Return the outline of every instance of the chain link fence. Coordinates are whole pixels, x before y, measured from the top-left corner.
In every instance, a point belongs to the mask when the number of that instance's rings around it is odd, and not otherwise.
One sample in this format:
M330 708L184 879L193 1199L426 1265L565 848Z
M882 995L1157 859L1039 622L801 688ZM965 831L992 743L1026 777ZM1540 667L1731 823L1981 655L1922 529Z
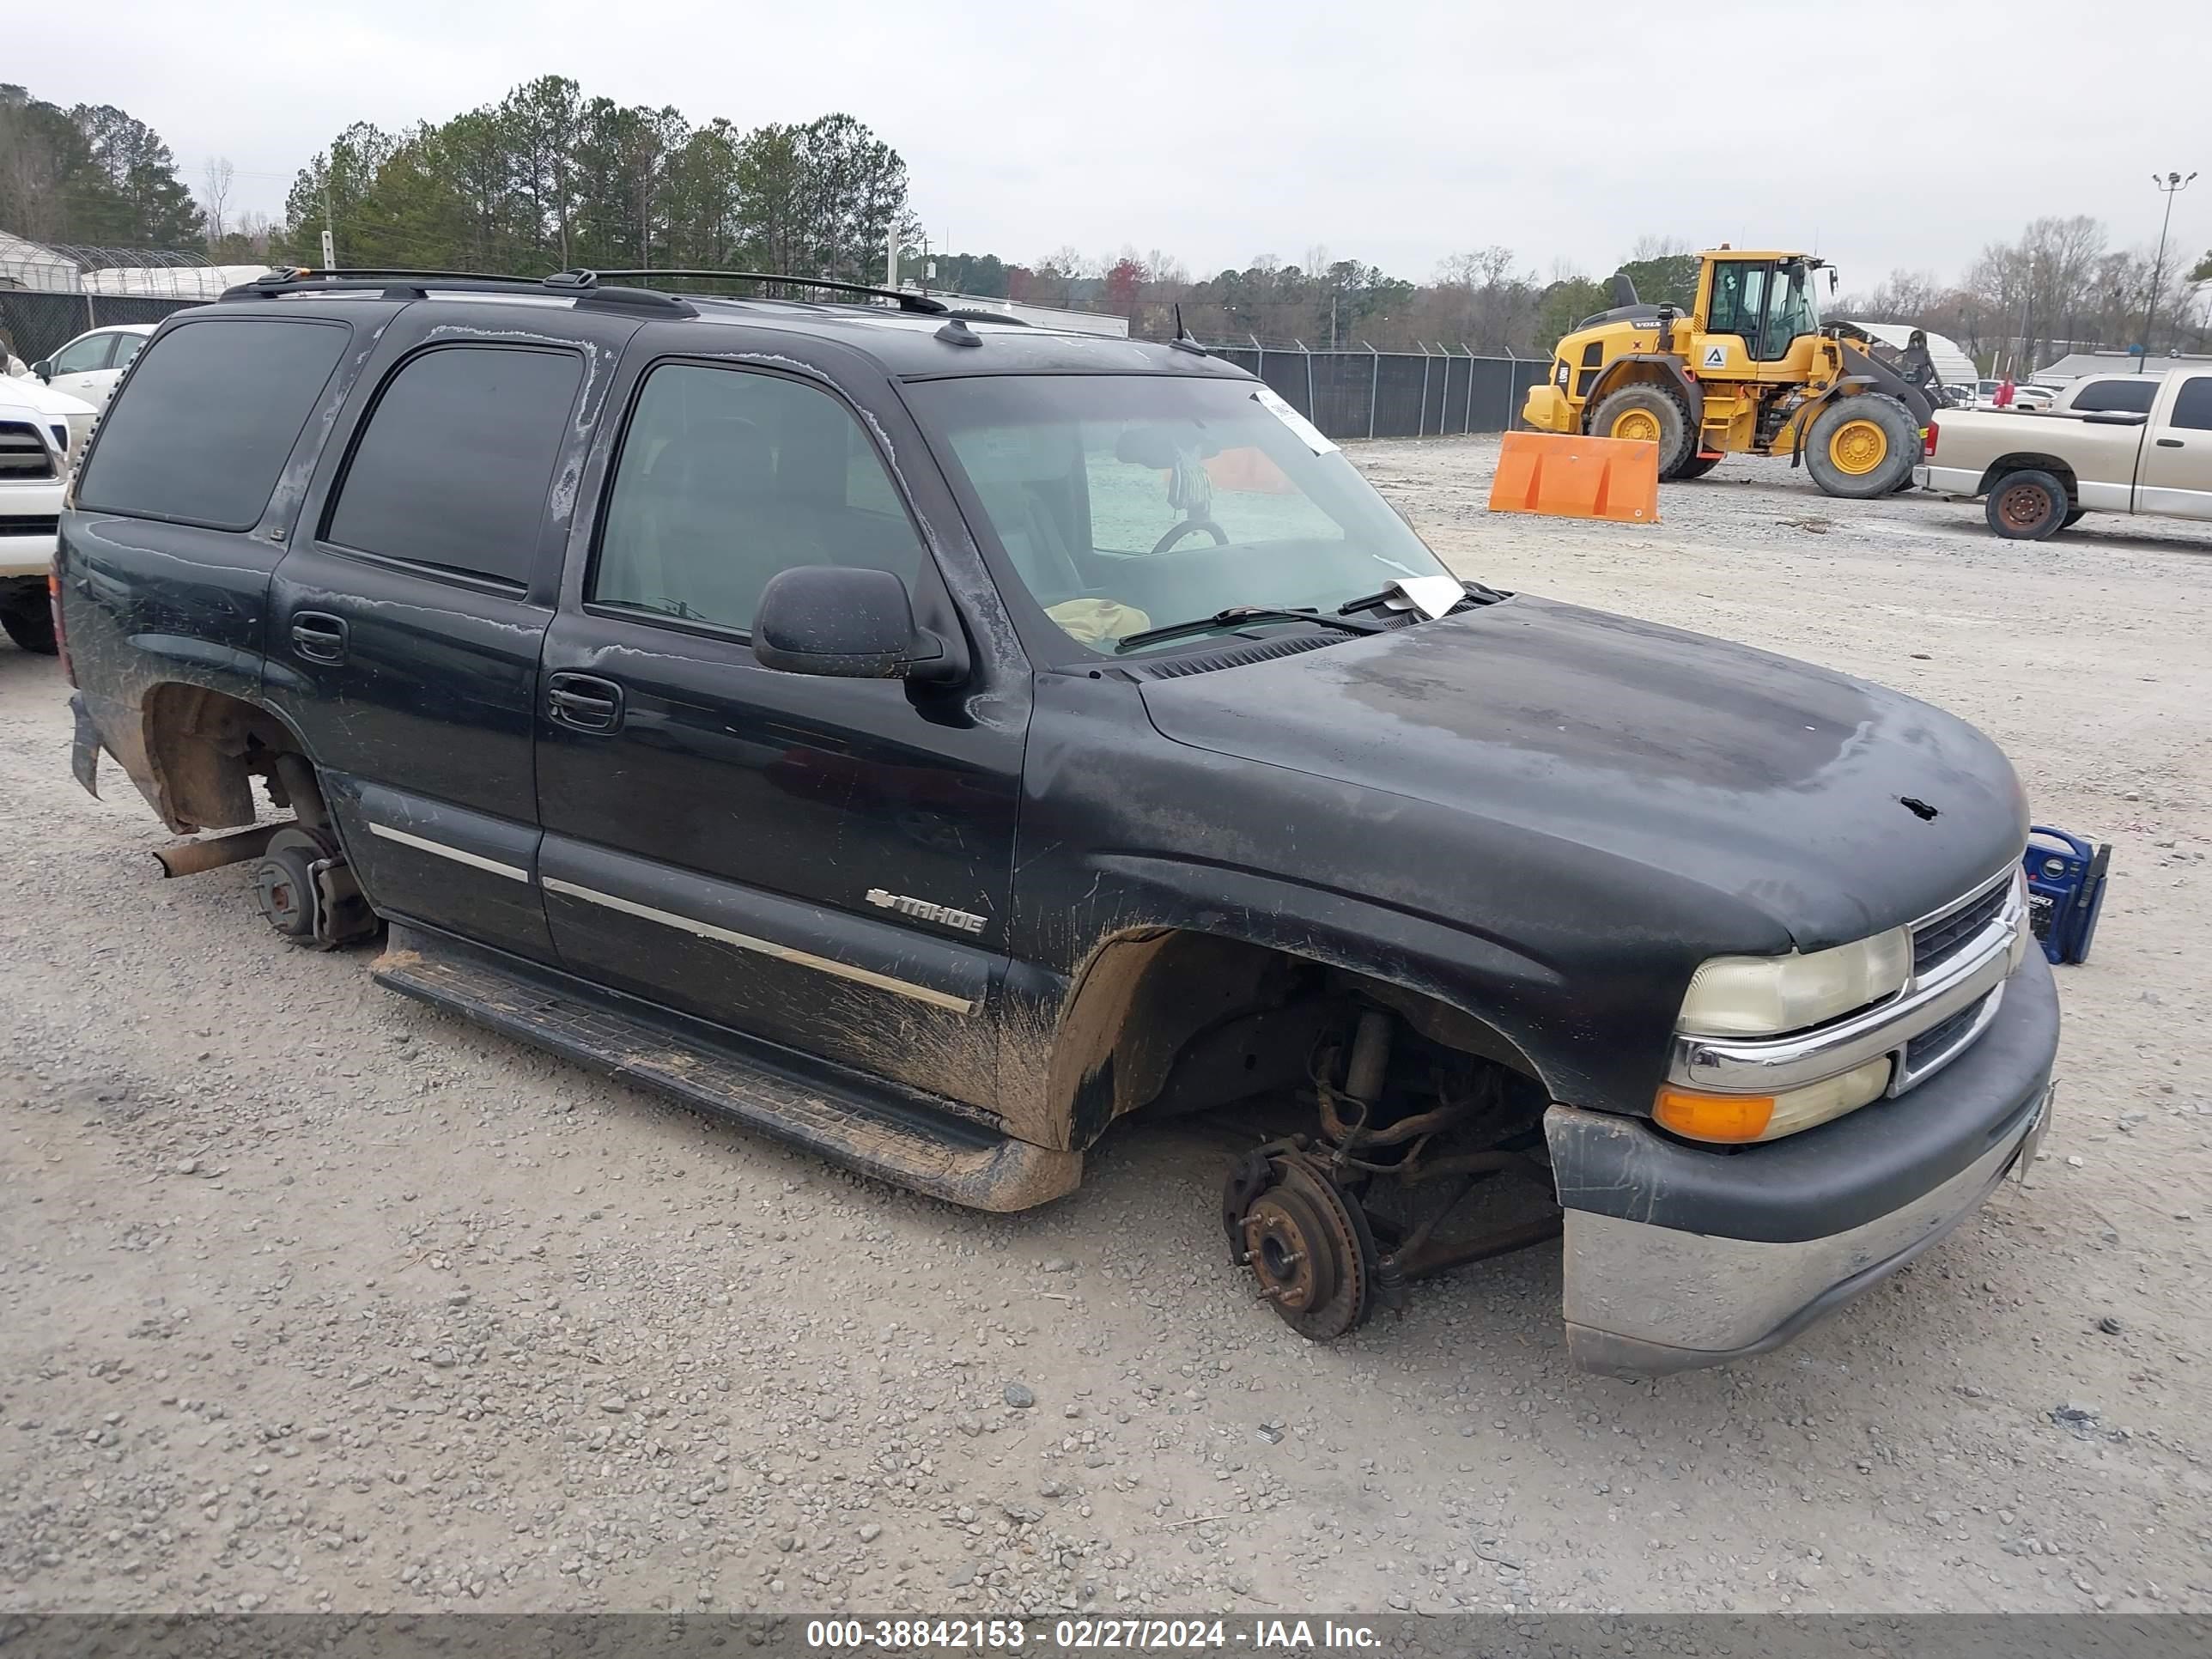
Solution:
M219 298L224 290L264 272L267 265L215 265L200 254L187 252L33 243L0 232L0 344L27 363L50 357L68 341L88 330L119 323L157 323L176 309Z
M1328 437L1337 440L1440 435L1504 431L1515 426L1528 386L1545 380L1550 365L1543 359L1482 357L1466 352L1379 352L1369 349L1325 350L1273 348L1256 343L1210 346L1212 353L1254 374Z

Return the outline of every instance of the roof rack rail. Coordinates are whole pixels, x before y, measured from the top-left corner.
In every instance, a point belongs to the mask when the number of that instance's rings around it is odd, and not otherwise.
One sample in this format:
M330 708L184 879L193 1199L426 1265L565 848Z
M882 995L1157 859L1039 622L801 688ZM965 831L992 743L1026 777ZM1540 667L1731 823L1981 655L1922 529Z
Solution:
M659 269L562 272L563 276L586 276L635 282L655 279L716 279L777 283L858 295L893 300L907 313L941 316L950 313L951 307L934 297L908 291L836 280L751 271L699 269Z
M696 316L698 312L679 296L644 289L605 286L594 271L573 270L540 278L502 273L477 273L376 267L316 268L283 267L225 291L222 300L247 300L287 294L325 292L376 292L391 298L422 299L434 289L466 292L511 292L525 289L574 298L579 306L601 309L652 310L676 316Z
M1030 325L1025 319L985 307L948 307L947 313L951 318L969 321L991 321L997 323L1025 327Z

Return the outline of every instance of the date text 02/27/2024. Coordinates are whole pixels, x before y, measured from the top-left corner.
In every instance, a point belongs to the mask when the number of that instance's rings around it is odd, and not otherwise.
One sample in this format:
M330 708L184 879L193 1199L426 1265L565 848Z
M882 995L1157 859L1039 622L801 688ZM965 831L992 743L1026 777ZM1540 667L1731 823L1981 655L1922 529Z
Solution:
M1263 1619L1239 1626L1223 1620L1060 1619L1048 1626L1016 1619L811 1620L805 1629L809 1649L908 1651L936 1650L1067 1652L1103 1651L1175 1652L1242 1648L1256 1651L1372 1650L1381 1646L1381 1636L1370 1626L1330 1620Z

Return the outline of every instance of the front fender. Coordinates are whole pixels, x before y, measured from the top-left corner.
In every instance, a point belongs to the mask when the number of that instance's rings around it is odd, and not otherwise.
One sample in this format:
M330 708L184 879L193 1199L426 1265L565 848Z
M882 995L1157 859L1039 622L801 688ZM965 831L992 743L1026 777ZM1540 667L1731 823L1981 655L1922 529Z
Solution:
M1101 896L1112 893L1098 930L1070 974L1018 970L1010 976L1002 1010L1001 1112L1018 1133L1044 1144L1080 1150L1118 1115L1143 1103L1145 1068L1129 1064L1143 1034L1132 1029L1144 980L1170 942L1194 938L1253 947L1358 975L1459 1012L1528 1066L1554 1098L1578 1097L1570 1079L1547 1066L1542 1009L1565 1000L1565 982L1555 969L1508 945L1417 914L1305 882L1155 856L1111 854L1091 860Z

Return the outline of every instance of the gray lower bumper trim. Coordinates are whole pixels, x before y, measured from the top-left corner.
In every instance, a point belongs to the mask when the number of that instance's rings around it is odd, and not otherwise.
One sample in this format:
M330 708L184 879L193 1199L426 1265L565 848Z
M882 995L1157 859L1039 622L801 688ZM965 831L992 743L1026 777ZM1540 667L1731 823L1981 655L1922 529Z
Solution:
M1565 1313L1570 1356L1579 1369L1613 1375L1652 1376L1719 1364L1778 1348L1829 1313L1897 1272L1964 1221L2022 1158L2032 1158L2047 1125L2051 1095L2045 1091L2008 1134L1979 1159L1911 1205L1843 1233L1796 1243L1725 1239L1573 1210L1565 1218Z

